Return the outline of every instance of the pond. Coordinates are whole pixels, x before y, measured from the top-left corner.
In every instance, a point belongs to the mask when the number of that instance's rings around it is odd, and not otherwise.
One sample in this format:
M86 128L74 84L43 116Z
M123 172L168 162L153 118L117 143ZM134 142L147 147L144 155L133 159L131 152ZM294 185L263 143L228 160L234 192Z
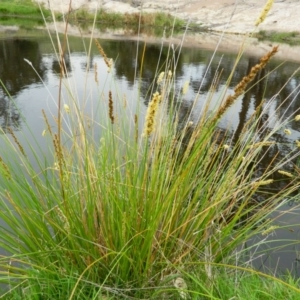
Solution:
M213 51L198 47L164 47L160 44L140 42L122 39L114 40L98 39L107 55L114 60L112 71L107 74L107 68L95 45L91 49L91 54L88 60L86 56L89 40L82 41L82 38L70 37L68 46L71 54L65 57L66 64L67 80L75 88L78 98L89 99L83 105L84 109L90 110L98 99L94 98L97 90L108 96L109 87L101 88L104 83L114 77L114 84L111 89L121 94L132 110L138 105L142 105L142 111L146 111L153 82L168 57L173 57L177 67L175 77L179 90L188 82L189 86L181 105L181 115L190 113L192 122L197 122L202 106L209 97L212 82L214 82L214 96L211 100L210 106L217 105L218 98L235 65L237 54L219 51L213 55ZM56 114L60 66L50 39L44 31L38 31L33 35L27 36L1 37L0 42L0 78L5 88L0 87L0 124L5 134L10 127L21 140L25 138L29 143L35 139L40 146L40 151L47 155L48 148L44 144L42 133L45 128L45 123L42 117L42 110ZM295 71L300 67L300 63L279 60L275 58L258 75L255 79L253 88L246 92L227 112L221 120L219 127L230 131L232 142L236 141L249 115L261 105L263 99L270 99L275 97L275 101L265 111L265 126L272 127L275 123L299 113L300 103L300 74ZM290 203L277 212L277 221L285 227L264 238L273 242L264 245L264 249L257 248L255 252L249 254L258 269L263 265L278 270L289 270L299 276L300 269L297 263L300 258L298 254L300 229L298 203ZM267 152L262 163L267 165L272 161L275 152L279 151L282 156L288 155L295 146L295 140L300 140L300 122L291 121L285 129L290 130L290 135L285 134L283 130L276 135L277 148ZM236 67L227 93L231 92L235 86L259 60L255 53L251 55L244 55ZM275 190L281 188L278 182L270 187ZM90 71L86 78L82 75L88 67ZM136 85L140 85L140 95L136 94ZM193 101L196 96L200 99L194 107ZM260 250L264 250L264 255L260 255ZM135 103L136 99L140 99L140 103ZM141 81L139 74L142 68ZM287 97L292 101L284 101ZM145 49L145 59L142 58ZM97 79L94 77L97 70ZM253 244L256 240L248 242ZM271 248L267 252L266 247ZM88 89L90 94L86 95Z

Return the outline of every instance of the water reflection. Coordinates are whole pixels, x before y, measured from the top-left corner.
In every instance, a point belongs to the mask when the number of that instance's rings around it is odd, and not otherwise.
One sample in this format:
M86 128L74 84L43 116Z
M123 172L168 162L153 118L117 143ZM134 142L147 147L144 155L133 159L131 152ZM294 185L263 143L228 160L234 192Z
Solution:
M8 127L14 130L20 130L20 113L17 108L15 103L12 98L16 97L20 92L35 83L41 83L39 76L43 79L45 78L45 67L42 63L42 55L40 52L38 42L25 39L13 38L15 39L10 39L0 40L0 77L2 84L0 87L0 125L5 133ZM24 58L29 60L32 64L32 67L24 61ZM31 68L33 67L36 71L36 72Z
M43 79L45 78L45 67L42 63L42 55L40 51L38 41L33 41L25 39L13 38L15 39L10 39L0 40L0 77L10 96L16 96L20 91L34 83L41 83L39 76ZM24 61L24 58L28 60L32 63L33 68L29 64ZM36 70L36 72L32 69Z
M171 70L176 64L176 80L180 88L185 80L190 80L190 90L181 105L180 115L183 120L187 113L191 115L192 121L197 120L214 81L216 97L211 101L214 107L220 99L228 78L233 74L227 93L231 92L233 88L250 70L260 59L254 56L242 57L236 66L236 54L217 53L211 61L212 52L207 50L191 48L184 48L180 51L175 47L164 47L160 44L151 44L147 45L143 42L129 41L122 40L118 41L104 40L101 44L108 57L112 57L115 63L113 73L120 86L126 85L127 90L132 88L135 83L135 75L141 76L140 87L140 98L146 105L150 97L151 86L157 74L166 69L165 63L169 60ZM48 39L42 38L25 39L21 38L0 40L0 60L4 63L0 64L0 77L7 91L1 87L0 102L0 116L2 128L11 127L17 131L20 127L20 107L14 106L25 99L38 102L43 107L46 88L40 85L42 80L48 89L56 85L60 71L60 65ZM293 63L272 60L265 69L260 71L252 83L252 88L248 90L234 106L230 108L221 121L221 128L231 128L232 133L231 142L236 144L241 132L250 115L259 108L264 109L264 117L258 125L257 132L266 132L279 120L298 113L300 106L299 88L300 82L300 74L294 73L300 65ZM66 54L64 58L65 70L69 77L74 79L79 89L83 89L79 71L87 68L94 72L95 62L99 64L97 71L106 73L107 67L102 68L103 60L94 44L90 57L86 61L85 48L81 39L73 38L69 40L70 55ZM288 137L281 132L275 135L277 144L266 151L262 159L267 166L276 153L280 157L289 155L293 147L292 140L300 137L300 122L291 122L288 126L292 131L292 136ZM42 92L33 99L29 93L36 91L38 86ZM193 100L200 91L200 100L194 105ZM268 99L275 99L272 106L267 107ZM32 67L24 61L24 57L32 63ZM23 103L22 109L26 109L29 103ZM28 112L26 118L36 118ZM15 102L9 100L8 94L12 96ZM285 101L288 97L293 101Z
M4 133L9 128L13 130L16 131L20 129L21 119L20 113L12 102L10 98L3 96L4 97L0 97L0 125Z
M60 61L57 59L53 59L52 66L52 70L55 75L59 77L61 72L61 67L62 69L62 71L65 76L70 76L71 74L72 69L71 68L71 63L69 54L65 53L62 61Z

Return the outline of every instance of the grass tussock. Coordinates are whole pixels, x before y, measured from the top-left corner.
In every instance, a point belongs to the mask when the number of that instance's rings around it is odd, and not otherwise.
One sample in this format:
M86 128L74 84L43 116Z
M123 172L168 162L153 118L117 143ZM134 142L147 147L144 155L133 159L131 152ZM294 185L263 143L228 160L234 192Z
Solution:
M169 14L161 12L137 14L139 13L127 14L115 13L107 12L103 10L99 10L97 14L97 27L104 28L118 28L136 30L138 26L141 26L146 33L153 33L160 36L165 28L167 30L180 31L184 29L185 21L175 18ZM0 3L0 14L1 16L0 25L18 25L22 27L29 28L32 26L39 26L44 24L41 12L42 11L44 18L50 19L52 15L50 10L37 4L30 0L18 1L20 0L2 0ZM85 9L78 9L70 12L68 17L70 21L83 27L85 27L92 24L95 18L94 14L90 13ZM55 15L57 19L62 19L65 17L56 11Z
M272 299L291 299L295 300L299 298L299 280L293 279L291 275L287 274L280 279L270 276L249 268L238 268L236 269L231 266L219 266L215 272L215 276L207 286L201 280L203 277L195 270L188 276L184 276L187 285L192 287L192 291L196 291L190 299L241 299L245 300ZM186 300L189 295L186 291Z
M148 13L141 13L143 14L135 13L129 14L127 13L123 14L119 13L110 13L103 10L100 10L97 15L97 23L103 25L110 27L137 26L153 26L157 28L171 28L174 30L183 30L185 22L179 19L174 19L174 17L168 14L162 12ZM88 12L84 9L80 9L75 11L70 14L70 20L74 20L80 22L92 22L94 19L94 15Z
M278 43L283 43L291 45L299 45L300 43L300 37L299 32L281 32L263 31L259 31L256 35L256 37L260 40L266 40Z
M1 0L0 5L0 14L3 18L3 16L8 16L12 17L15 16L19 16L25 18L35 18L42 19L41 14L41 9L42 9L45 16L51 16L50 11L41 8L30 0L21 0L23 1L15 0Z
M92 70L87 67L85 72L94 72L95 84L99 85L96 106L88 113L85 106L88 99L79 98L64 65L64 47L57 49L61 71L56 117L41 111L45 121L44 140L52 154L48 156L39 155L31 143L22 142L11 132L2 136L7 146L0 159L1 190L0 215L2 222L0 245L8 254L0 258L1 282L5 284L4 294L7 299L34 299L35 295L44 295L44 299L178 299L223 299L223 294L237 298L236 285L238 281L244 296L253 287L262 275L258 273L244 288L248 272L244 269L244 277L229 285L226 276L220 270L221 266L240 263L246 251L243 246L250 238L266 231L272 224L271 213L288 199L292 199L299 188L298 176L289 177L285 187L273 193L266 193L265 187L273 183L275 173L298 156L298 148L291 156L272 163L263 170L259 166L265 150L277 143L273 136L287 125L285 121L270 130L260 126L266 102L250 116L238 140L233 143L229 132L220 129L217 124L221 116L245 90L255 73L264 68L277 50L275 46L238 84L233 96L227 96L226 89L218 107L210 107L208 100L195 123L187 115L182 117L180 113L183 95L176 82L176 54L171 51L164 69L157 73L147 95L149 105L144 115L137 95L129 105L114 87L113 62L98 41L92 40L87 49L87 62L91 44L95 43L104 62L107 79L99 84L97 73L99 68ZM262 290L254 300L271 293L267 290L274 283L291 289L290 294L300 292L293 282L283 283L275 280L259 286ZM58 45L67 45L67 33ZM256 194L264 194L263 201L256 201ZM84 95L89 95L89 86L86 82ZM239 267L232 267L237 273Z

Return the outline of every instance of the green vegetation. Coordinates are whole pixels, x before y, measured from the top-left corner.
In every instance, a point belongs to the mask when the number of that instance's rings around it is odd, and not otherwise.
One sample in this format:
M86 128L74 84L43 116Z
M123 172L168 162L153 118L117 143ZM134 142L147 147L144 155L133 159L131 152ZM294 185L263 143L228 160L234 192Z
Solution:
M146 13L140 14L136 13L130 14L110 13L100 10L97 15L96 22L98 28L120 28L124 29L131 30L138 32L138 25L140 25L142 32L150 34L157 36L161 36L165 29L169 35L171 31L175 32L184 31L185 21L175 18L169 14L164 13L160 12L154 13ZM87 24L91 24L94 19L94 15L89 13L85 10L78 10L70 13L70 21L73 22L78 23L83 26Z
M299 32L281 32L265 31L261 31L256 35L259 40L267 40L278 43L283 43L293 45L299 45L300 43L300 36Z
M1 0L0 5L0 15L3 16L8 16L12 17L17 16L24 18L31 18L42 19L40 7L36 4L34 3L30 0L21 0L23 1L15 0ZM46 17L50 16L50 11L48 10L43 9L43 12Z
M35 27L44 25L44 21L42 19L38 19L14 17L15 18L9 17L1 17L0 21L0 25L5 26L17 26L20 28L25 29L29 29L34 30Z
M0 0L0 25L7 26L19 26L20 28L33 29L34 27L44 25L44 21L41 15L41 10L39 6L30 0ZM51 15L49 10L42 9L43 14L47 19Z
M52 153L51 157L38 154L39 145L33 145L26 136L22 141L11 131L2 137L7 143L1 154L1 188L0 217L6 224L1 228L0 247L13 254L0 258L1 280L8 288L5 295L6 299L38 299L40 294L46 299L95 299L107 296L113 299L128 298L160 299L166 295L174 298L187 292L194 299L222 299L223 295L238 293L245 295L262 274L258 274L245 286L247 275L242 276L238 291L230 289L219 269L224 264L229 264L224 273L238 272L236 265L242 265L246 251L240 246L254 235L265 233L271 225L270 213L288 200L299 187L298 179L291 174L290 183L285 189L265 196L265 201L256 202L253 197L274 182L272 178L280 166L290 162L289 158L268 166L264 172L256 173L256 164L266 148L276 143L271 137L286 124L281 125L257 139L257 130L262 111L255 111L237 142L232 145L229 133L220 131L218 124L220 118L236 98L243 93L256 73L260 71L276 52L275 47L243 80L232 95L222 94L222 105L214 108L205 107L198 123L192 123L188 116L179 120L182 97L189 85L178 92L173 75L176 69L168 67L177 59L170 55L162 72L158 72L148 94L149 106L144 120L138 98L127 104L114 88L114 77L108 72L106 83L102 83L94 110L88 113L84 108L88 99L79 99L67 78L63 77L63 66L60 82L68 96L62 99L62 90L57 99L58 115L53 119L43 112L45 122L44 139ZM279 296L287 285L291 294L300 292L294 285L267 278L261 285L262 293L253 294L253 300L268 292L269 286L277 286ZM96 44L109 72L112 65L101 45ZM93 80L98 83L96 68ZM86 96L90 85L86 85Z
M278 299L282 300L286 299L293 300L297 300L299 297L299 281L294 280L290 275L285 276L280 279L271 276L267 277L266 275L250 269L246 269L242 271L239 268L238 270L225 267L223 269L219 267L210 284L205 285L197 273L188 277L192 290L197 291L199 294L191 299L230 299L251 300L257 300L261 299L272 300Z
M167 277L162 280L163 287L153 288L147 295L148 299L209 299L219 300L228 299L251 300L283 300L287 299L292 300L298 300L300 291L299 288L299 280L295 280L289 274L281 279L263 274L251 269L237 270L233 270L228 266L223 269L219 267L217 268L213 278L207 280L207 274L203 274L200 268L196 269L188 274L182 274L178 273ZM44 295L44 299L69 299L68 296L72 294L74 286L76 286L76 280L73 276L65 277L60 280L47 272L44 274L37 273L32 270L26 273L30 276L27 280L26 287L20 286L4 295L4 299L23 299L27 300L36 299L40 299L40 295ZM82 299L86 300L95 299L111 300L122 299L127 299L125 290L120 289L94 283L92 286L88 285L75 293L74 297L71 296L70 299ZM141 299L146 292L138 291L134 291L131 294L135 295L136 299ZM37 284L35 283L43 277L43 284Z
M64 59L60 63L59 95L51 95L58 107L56 117L41 111L45 124L43 136L52 155L48 156L39 153L40 144L33 144L34 136L17 136L11 129L0 137L7 143L0 156L0 214L1 224L0 247L8 252L0 258L1 285L4 299L189 299L299 299L300 290L297 283L289 277L284 281L252 270L245 261L248 249L242 247L252 236L266 234L272 230L272 212L297 194L300 180L296 174L288 174L285 188L274 193L266 192L265 187L275 183L276 174L292 161L289 157L274 161L263 170L258 167L265 150L277 144L276 134L283 131L289 121L284 121L271 130L262 130L261 124L264 114L263 104L250 117L237 141L233 143L229 132L218 127L219 121L231 105L251 86L251 82L277 52L276 46L244 77L230 95L226 89L219 91L219 101L215 108L209 105L214 89L214 84L196 123L189 115L181 116L183 98L189 87L188 83L179 88L175 81L177 55L171 47L163 70L158 70L146 96L148 107L145 117L141 103L139 85L135 85L136 90L132 99L124 99L115 83L112 72L113 62L99 43L95 41L108 77L99 83L97 66L82 73L82 82L86 82L82 99L65 73ZM94 83L98 88L97 101L89 107L91 82L86 81L88 72L93 72ZM87 62L94 42L92 38L86 45ZM59 42L54 44L67 45L68 35ZM259 202L254 199L258 193L264 198ZM295 145L293 156L298 156L299 148ZM197 97L194 103L205 100ZM143 67L138 72L142 79ZM300 121L299 114L294 121Z
M177 19L170 15L165 13L145 13L140 16L140 14L130 14L110 13L100 10L97 15L97 26L101 28L124 28L137 31L139 23L147 34L161 35L164 29L178 31L176 32L183 30L185 22L183 20ZM40 25L44 23L39 6L30 0L19 1L19 0L4 0L0 2L0 14L1 18L0 23L2 25L18 25L24 28L29 28ZM70 13L69 20L84 27L88 24L91 25L94 19L94 14L92 14L83 9L75 10ZM50 11L42 7L43 14L47 20L51 15ZM61 20L62 15L57 13L56 17Z

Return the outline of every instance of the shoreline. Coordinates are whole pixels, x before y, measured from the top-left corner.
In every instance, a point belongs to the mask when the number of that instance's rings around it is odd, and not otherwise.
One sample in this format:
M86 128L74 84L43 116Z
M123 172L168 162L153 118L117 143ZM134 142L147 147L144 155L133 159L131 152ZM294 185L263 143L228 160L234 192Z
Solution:
M258 38L245 35L214 32L192 32L176 34L171 37L166 38L151 36L142 33L138 35L136 33L121 29L117 30L106 29L104 32L94 28L93 35L94 38L105 39L130 40L134 41L145 42L148 44L159 44L163 42L166 45L170 44L179 45L183 42L183 47L213 50L218 46L218 50L229 53L238 53L244 44L243 54L250 55L257 57L260 57L264 55L275 45L280 45L275 57L277 59L298 62L300 62L300 45L293 46L283 43L279 43L267 41L260 41ZM68 24L68 32L73 36L81 36L85 38L91 38L91 29L90 27L84 30L80 30L75 26ZM56 24L47 24L47 30L54 33L56 30L60 33L64 33L65 27L65 23L61 22L57 22Z
M131 4L121 0L117 1L101 0L73 0L71 8L73 10L83 9L92 13L100 9L110 13L128 14L146 12L163 12L195 24L201 28L206 28L211 31L241 34L253 33L259 30L265 31L286 32L300 32L300 2L297 0L275 0L272 7L263 23L256 28L254 24L265 6L266 0L248 0L247 2L243 0L190 0L188 3L184 0L167 0L163 1L153 0L130 0ZM69 0L35 0L35 2L47 8L58 12L65 13L69 11Z
M178 46L184 37L184 47L189 47L209 49L214 50L218 44L218 50L228 52L237 53L246 40L246 45L244 53L259 57L265 54L274 45L280 44L279 51L276 55L276 58L291 61L299 61L300 44L296 46L292 46L288 44L283 40L281 42L274 42L266 39L262 40L254 36L259 30L263 30L274 23L274 18L279 18L282 13L289 15L293 10L293 17L299 15L299 19L294 20L293 26L298 30L299 34L296 39L300 42L300 3L294 0L276 0L265 21L257 28L253 25L263 7L260 0L247 0L247 4L242 0L237 0L237 4L233 5L236 1L228 0L190 0L188 5L182 6L183 1L179 0L167 0L160 5L158 1L138 0L130 0L134 5L118 1L96 0L72 0L72 11L83 9L92 13L101 8L107 12L128 13L153 12L151 13L163 12L172 14L186 18L187 11L194 9L189 15L191 22L198 22L209 19L208 10L211 14L212 10L220 16L214 20L221 23L218 25L211 24L207 32L200 32L201 28L206 28L207 24L203 23L197 27L199 31L189 31L186 35L183 33L175 34L170 38L164 38L165 44L170 43ZM119 39L136 40L149 43L162 43L162 37L157 37L142 33L136 34L136 31L125 28L113 29L92 29L92 26L88 26L84 29L79 30L76 26L69 24L68 31L70 35L79 36L90 37L92 30L94 37L105 39ZM46 8L50 5L53 10L59 12L67 12L69 8L69 0L34 0ZM64 22L56 22L56 24L47 23L45 28L53 32L56 30L61 33L65 31L65 26ZM0 26L0 33L5 34L17 35L18 26ZM280 24L290 24L291 19L287 23L284 19ZM228 31L233 25L236 32ZM222 25L221 20L227 19L227 23ZM241 33L241 28L246 28L250 29ZM229 17L228 13L234 11L234 15ZM240 16L241 12L245 17L242 21ZM299 11L294 9L299 6ZM276 30L275 25L271 29ZM193 17L197 14L197 18ZM218 42L222 39L221 43Z
M219 47L220 50L231 52L233 51L238 52L247 35L253 37L247 38L247 46L244 52L255 56L260 56L266 53L275 44L280 44L279 51L276 55L277 58L284 59L291 61L299 61L300 44L295 47L283 42L275 42L264 39L263 41L253 36L254 35L261 31L272 32L297 32L297 40L300 40L300 2L297 0L274 0L273 5L266 18L258 27L254 26L256 21L263 9L267 1L265 0L226 0L190 0L187 4L185 0L168 0L164 1L152 0L131 0L131 4L125 3L120 1L98 0L72 0L72 10L83 9L92 13L97 10L101 9L107 12L125 14L147 12L153 13L162 12L167 13L179 18L197 25L199 31L204 28L208 31L207 33L201 32L189 32L185 37L184 45L192 47L215 49L222 35L222 42ZM108 29L105 33L96 31L94 36L108 39L115 38L137 39L143 41L161 43L161 38L150 37L142 34L138 37L134 36L126 30L121 29L117 30L118 34L114 31ZM54 11L67 12L69 8L69 0L34 0L38 3L43 4L46 9L49 4ZM180 34L166 40L172 43L179 44L184 34ZM76 34L76 30L72 30L71 34ZM90 28L86 32L90 35ZM60 31L65 29L63 25Z
M243 54L247 55L251 55L259 58L265 54L275 45L279 45L279 49L275 57L277 59L298 62L300 62L300 45L293 46L283 43L277 43L263 40L261 41L257 38L239 34L234 34L214 32L189 32L186 34L177 34L167 38L157 37L141 33L138 36L134 31L119 29L112 29L100 30L96 28L94 30L90 27L84 29L80 29L76 26L69 24L68 27L68 34L72 36L80 36L84 38L91 38L91 31L93 30L93 38L96 38L106 40L126 40L137 41L149 44L159 44L163 42L166 46L173 44L177 46L182 43L184 48L185 47L211 50L215 50L218 46L218 50L227 53L238 53L244 44ZM26 35L30 36L32 35L31 31L25 30L20 36L20 28L17 26L0 26L0 38L9 36L10 37L18 37ZM53 33L57 32L63 34L65 30L65 22L57 22L55 23L48 23L42 27L37 27L36 30L47 31Z

